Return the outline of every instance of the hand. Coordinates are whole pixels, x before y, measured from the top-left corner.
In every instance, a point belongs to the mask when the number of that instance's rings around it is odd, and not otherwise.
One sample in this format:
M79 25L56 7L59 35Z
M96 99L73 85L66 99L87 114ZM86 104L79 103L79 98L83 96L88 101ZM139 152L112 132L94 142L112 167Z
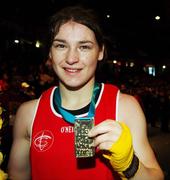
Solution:
M113 120L109 119L106 120L95 126L89 131L88 135L89 137L94 139L93 146L96 147L101 150L109 150L112 146L119 138L122 132L122 129L119 123Z
M103 156L108 159L109 159L110 163L115 170L119 173L122 178L126 177L130 177L134 176L137 171L139 167L139 162L138 158L134 155L134 152L132 143L132 139L130 130L126 124L118 122L111 120L106 120L96 126L89 131L89 137L93 137L94 141L93 146L97 147L101 150L105 150L109 152L109 154L105 153L103 153ZM135 159L135 161L132 160Z

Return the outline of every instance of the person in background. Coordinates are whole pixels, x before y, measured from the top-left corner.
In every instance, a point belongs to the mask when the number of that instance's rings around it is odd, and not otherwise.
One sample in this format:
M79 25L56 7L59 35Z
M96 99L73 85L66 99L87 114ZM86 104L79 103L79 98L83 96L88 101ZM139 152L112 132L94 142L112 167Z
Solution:
M78 6L73 6L64 8L52 16L50 23L50 30L51 34L50 39L49 57L52 63L53 68L59 80L58 85L50 88L42 93L39 99L32 100L21 105L17 111L14 128L14 137L8 168L9 177L13 180L25 180L29 179L36 180L56 180L75 179L73 180L97 179L106 180L113 179L162 180L164 176L151 147L148 141L146 129L146 122L143 111L135 98L127 94L121 93L117 87L111 84L97 83L95 78L95 74L98 62L104 60L106 52L105 40L98 17L92 9L85 8ZM90 122L94 120L94 125L91 129L86 127L84 132L83 127L79 132L79 137L86 135L89 138L83 141L92 143L86 143L81 150L81 142L74 142L76 134L75 125L79 120L83 122ZM80 144L80 147L75 154L75 143ZM86 157L75 156L77 152L79 156L86 153ZM90 152L92 148L94 152Z
M5 91L9 88L8 79L8 75L9 74L5 73L0 72L0 93L1 91Z

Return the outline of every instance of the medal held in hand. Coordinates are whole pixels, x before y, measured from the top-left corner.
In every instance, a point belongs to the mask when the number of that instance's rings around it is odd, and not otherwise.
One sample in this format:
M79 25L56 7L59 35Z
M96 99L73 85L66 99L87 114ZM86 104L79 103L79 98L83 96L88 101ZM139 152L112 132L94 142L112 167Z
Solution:
M86 158L94 156L95 152L95 148L93 146L92 148L93 139L89 138L88 135L89 130L94 126L95 107L95 98L98 93L99 93L100 89L99 84L97 83L94 84L93 92L89 109L87 116L88 117L83 117L79 118L72 114L68 111L61 107L61 98L59 88L56 88L56 91L54 95L55 97L55 101L59 111L63 118L68 122L74 124L75 137L75 141L74 146L75 144L75 150L76 158Z
M95 149L96 148L92 147L93 139L89 138L88 135L89 130L94 126L94 118L88 118L89 117L85 118L77 119L76 118L74 126L75 142L75 153L77 158L82 158L93 157L95 153Z

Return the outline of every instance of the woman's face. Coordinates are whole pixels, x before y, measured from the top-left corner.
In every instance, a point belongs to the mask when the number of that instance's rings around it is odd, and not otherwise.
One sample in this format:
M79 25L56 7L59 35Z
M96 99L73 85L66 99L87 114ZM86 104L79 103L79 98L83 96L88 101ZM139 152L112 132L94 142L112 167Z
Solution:
M69 21L61 26L53 41L49 54L52 61L53 67L60 80L60 83L62 83L67 86L74 88L81 86L82 86L87 83L94 81L95 76L95 72L98 60L103 60L104 48L100 49L96 40L94 32L86 26L72 21Z

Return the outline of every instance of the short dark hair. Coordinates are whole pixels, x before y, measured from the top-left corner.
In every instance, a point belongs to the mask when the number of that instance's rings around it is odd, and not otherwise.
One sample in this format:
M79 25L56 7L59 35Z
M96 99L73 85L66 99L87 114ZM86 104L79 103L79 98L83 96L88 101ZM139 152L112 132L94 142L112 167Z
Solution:
M73 21L84 25L91 29L94 33L97 41L100 48L102 48L104 44L104 36L101 24L99 17L97 13L94 9L86 8L82 6L67 6L54 14L51 18L50 21L49 31L50 39L49 45L50 47L55 37L59 30L60 26L71 20Z

